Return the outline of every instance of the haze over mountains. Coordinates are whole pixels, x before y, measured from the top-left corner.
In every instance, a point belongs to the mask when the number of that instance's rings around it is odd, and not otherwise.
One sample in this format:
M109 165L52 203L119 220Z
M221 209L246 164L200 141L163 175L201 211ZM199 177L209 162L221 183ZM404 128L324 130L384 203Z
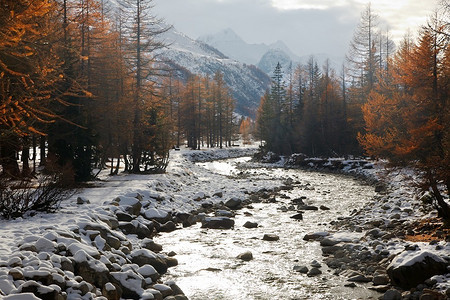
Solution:
M161 38L167 46L158 53L171 67L175 76L180 79L185 80L192 74L207 76L212 76L219 71L224 74L224 79L236 100L236 112L246 116L254 116L255 112L259 105L260 99L269 88L271 81L270 77L279 61L285 73L290 64L294 66L299 63L306 63L311 55L299 57L295 54L281 41L268 45L262 43L258 44L248 44L231 29L225 29L216 34L204 36L195 40L172 27L170 30L163 34ZM325 54L313 55L320 66L328 58ZM339 59L330 59L332 67L339 68Z
M173 28L161 36L163 41L167 44L166 48L160 50L159 54L174 70L177 77L183 80L187 79L190 74L197 74L212 77L218 71L222 73L225 81L229 87L233 96L236 100L236 112L246 116L253 116L259 104L261 97L269 87L271 82L270 77L258 68L250 64L248 64L229 58L218 50L200 41L196 41Z
M246 42L230 28L219 31L215 34L203 35L197 39L217 49L229 57L248 64L252 64L257 66L268 74L271 75L278 61L285 69L291 61L294 65L302 62L302 64L306 63L311 56L311 54L299 56L289 49L289 48L284 42L279 40L269 45L263 43L255 44L251 44ZM332 66L339 69L345 58L322 53L313 53L314 57L321 66L325 60L329 59Z

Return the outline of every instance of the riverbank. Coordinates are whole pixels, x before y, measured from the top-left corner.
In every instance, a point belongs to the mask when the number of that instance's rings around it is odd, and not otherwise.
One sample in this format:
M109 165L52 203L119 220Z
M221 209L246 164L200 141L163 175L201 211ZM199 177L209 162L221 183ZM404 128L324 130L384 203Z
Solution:
M359 284L372 285L368 288L384 293L382 299L450 299L450 228L437 217L436 212L431 205L430 196L426 194L419 196L415 187L417 179L414 173L409 170L386 171L383 162L373 162L361 159L334 159L311 158L300 155L294 155L277 161L277 157L267 156L259 158L274 167L297 168L315 171L348 174L364 180L373 185L378 194L361 209L354 209L350 216L340 217L331 223L333 232L311 233L305 236L304 240L320 242L325 262L334 274L348 277L348 286L355 287Z
M213 161L206 170L205 165L197 163L253 154L257 148L232 148L201 151L171 151L171 160L166 174L154 175L122 175L111 177L104 175L89 188L62 203L61 210L54 214L40 214L10 221L0 220L0 290L11 298L31 292L47 299L116 299L123 297L139 299L186 299L182 290L171 278L178 262L192 258L179 254L181 241L191 228L195 237L213 231L219 238L210 242L216 244L233 242L226 231L200 228L224 228L233 227L238 236L246 232L243 221L258 213L269 218L278 218L282 213L287 223L294 211L300 210L297 202L293 211L288 204L297 198L288 192L296 187L312 198L313 192L325 201L334 199L318 185L312 186L304 179L295 179L297 175L283 173L283 168L272 169L238 160L240 167L235 166L221 174L222 166ZM320 221L320 229L329 228L325 238L323 229L319 235L321 246L328 272L339 280L350 276L356 262L361 262L357 271L368 280L379 280L375 271L363 266L370 253L370 262L383 266L404 251L408 257L431 257L418 254L425 252L442 257L449 253L448 243L439 241L432 244L420 243L405 252L402 248L411 243L385 235L398 223L408 227L409 222L423 218L426 214L418 211L410 187L379 192L376 199L363 204L349 216L350 212L343 212L340 218L325 209L310 213L318 217L324 215L335 221L332 229L328 221ZM283 276L293 276L295 284L310 277L293 270L302 268L294 259L284 266ZM432 279L422 292L429 287L435 290L448 288L448 277L443 276ZM342 294L341 288L353 289L363 292L367 287L361 283L355 283L355 287L344 287L332 277L322 276ZM295 242L309 249L308 243L319 244L314 241L306 242L302 241L309 232L300 231L295 237ZM268 259L279 258L277 241L272 242L274 249L260 255ZM274 282L289 288L288 279L267 279L271 286ZM224 275L210 266L205 267L219 280ZM174 233L182 235L171 244L163 242ZM297 229L307 230L309 222L295 223ZM355 168L352 170L381 170L377 165L372 168ZM203 257L196 255L196 263L201 265ZM317 286L319 281L311 281L308 287ZM261 246L261 240L247 239ZM233 266L236 260L234 256L228 259ZM373 257L387 258L382 263ZM316 295L328 292L319 288ZM236 268L253 266L237 264ZM287 231L286 241L294 243L287 238L291 236ZM267 234L272 225L267 225ZM263 294L257 299L266 299ZM383 223L372 223L381 219ZM405 262L407 257L399 256Z

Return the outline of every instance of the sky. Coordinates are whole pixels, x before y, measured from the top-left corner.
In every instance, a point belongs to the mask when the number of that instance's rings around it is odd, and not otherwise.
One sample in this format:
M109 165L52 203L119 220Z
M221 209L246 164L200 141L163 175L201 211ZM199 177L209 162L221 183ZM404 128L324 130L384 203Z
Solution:
M281 39L296 55L325 54L340 57L346 54L355 29L359 22L361 13L370 1L372 10L380 17L380 23L383 30L389 29L390 34L396 42L401 40L409 29L412 35L417 32L418 26L426 24L427 19L436 7L439 0L292 0L153 0L154 13L168 23L174 25L177 30L195 39L202 35L213 34L229 27L248 43L264 43L269 44Z

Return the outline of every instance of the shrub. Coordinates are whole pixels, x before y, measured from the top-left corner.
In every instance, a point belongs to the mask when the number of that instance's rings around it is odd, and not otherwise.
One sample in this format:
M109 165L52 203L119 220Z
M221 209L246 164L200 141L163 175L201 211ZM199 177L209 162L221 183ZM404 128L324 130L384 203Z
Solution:
M0 178L0 215L7 219L20 217L24 215L25 213L33 211L48 212L54 212L59 208L61 201L71 196L76 191L66 188L62 180L62 176L59 174L51 174L49 175L43 175L37 180L32 181L28 180L12 181L5 178Z

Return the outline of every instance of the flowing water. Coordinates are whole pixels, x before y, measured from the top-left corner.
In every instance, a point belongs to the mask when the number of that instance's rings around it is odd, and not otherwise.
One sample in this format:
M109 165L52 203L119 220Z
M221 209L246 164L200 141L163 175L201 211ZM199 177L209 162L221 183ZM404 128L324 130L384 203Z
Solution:
M176 252L179 265L170 269L165 278L173 279L190 299L234 299L376 299L380 294L367 289L363 284L353 288L344 287L346 278L333 275L322 261L321 248L318 242L308 242L303 240L304 234L323 231L330 231L329 223L341 216L346 216L354 209L362 206L374 195L373 188L347 176L276 168L255 168L244 170L245 174L250 174L256 180L284 179L291 178L294 183L294 189L284 193L292 199L302 196L307 196L306 203L317 206L326 205L330 210L306 211L303 215L303 221L298 221L290 218L296 211L284 212L279 208L290 206L290 200L277 196L277 203L254 203L252 209L245 208L236 212L234 230L217 230L200 228L200 224L160 236L157 240L166 248ZM235 165L247 159L240 158L217 162L203 163L199 165L219 174L228 175L241 172ZM293 266L298 265L310 267L312 260L317 260L321 265L322 275L311 277L294 271ZM248 250L253 253L253 260L246 262L236 259L237 255ZM275 242L263 241L262 236L268 232L279 236L280 240ZM247 229L242 226L247 221L253 221L259 224L259 228Z

